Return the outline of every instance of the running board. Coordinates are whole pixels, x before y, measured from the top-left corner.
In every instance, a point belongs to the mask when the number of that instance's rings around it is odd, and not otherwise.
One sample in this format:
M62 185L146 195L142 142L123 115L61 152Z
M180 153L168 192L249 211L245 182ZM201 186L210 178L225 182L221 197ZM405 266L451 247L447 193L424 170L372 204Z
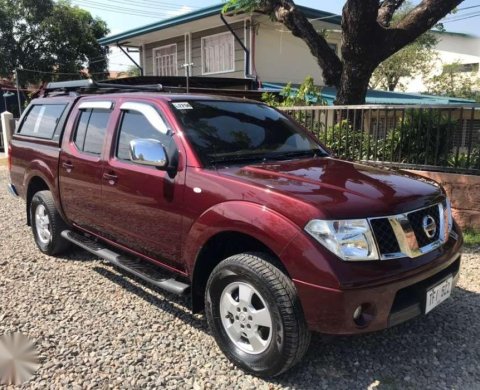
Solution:
M69 230L61 231L61 236L76 245L99 257L108 261L118 267L152 284L173 294L182 295L187 293L189 289L189 285L178 281L172 278L166 278L164 273L156 266L145 260L141 260L127 257L111 250L101 243L93 240L83 235L73 232Z

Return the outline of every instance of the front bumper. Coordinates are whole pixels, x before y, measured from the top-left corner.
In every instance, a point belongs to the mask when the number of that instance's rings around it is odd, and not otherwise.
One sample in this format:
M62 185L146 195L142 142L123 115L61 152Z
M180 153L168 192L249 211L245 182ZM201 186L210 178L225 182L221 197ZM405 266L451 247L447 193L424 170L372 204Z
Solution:
M298 280L294 280L309 328L314 331L327 334L353 334L376 331L393 326L425 313L425 300L427 290L440 282L450 275L453 275L453 287L458 282L461 257L460 252L461 240L453 245L449 250L445 251L434 260L435 266L421 267L415 275L378 285L365 287L357 287L349 289L338 289L320 286ZM361 305L368 308L368 322L360 324L354 321L354 311Z

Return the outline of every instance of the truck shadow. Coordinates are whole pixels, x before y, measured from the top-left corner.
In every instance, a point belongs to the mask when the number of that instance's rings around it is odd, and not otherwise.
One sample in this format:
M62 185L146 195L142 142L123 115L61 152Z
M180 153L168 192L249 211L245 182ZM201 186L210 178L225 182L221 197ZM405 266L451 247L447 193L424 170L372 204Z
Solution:
M141 279L109 264L112 270L102 267L93 267L94 271L120 286L127 291L134 294L152 305L156 306L158 309L171 314L182 321L198 330L208 333L208 327L206 321L191 314L191 308L190 298L187 296L179 296L165 291L148 284ZM142 287L135 285L133 281L139 283Z
M368 388L374 384L381 389L430 388L480 388L480 371L478 367L480 360L480 323L472 321L471 315L480 309L480 294L456 287L451 298L426 316L422 316L393 328L374 333L354 336L328 336L313 335L309 350L303 361L291 370L273 380L276 384L295 388L300 383L305 383L305 377L309 378L310 385L302 388L322 388L322 384L335 384L336 389Z
M480 323L475 321L473 314L480 310L480 294L457 287L452 294L452 297L430 313L390 329L374 333L352 336L328 336L313 334L310 347L305 357L297 366L278 377L266 381L272 385L306 389L331 388L332 384L338 389L367 388L373 385L372 389L461 388L480 388L480 371L478 367L480 360ZM193 316L190 311L190 298L171 294L148 284L128 273L109 265L92 267L94 271L161 310L171 314L188 325L210 335L206 321L203 316ZM86 261L91 256L82 252L71 256L73 260Z

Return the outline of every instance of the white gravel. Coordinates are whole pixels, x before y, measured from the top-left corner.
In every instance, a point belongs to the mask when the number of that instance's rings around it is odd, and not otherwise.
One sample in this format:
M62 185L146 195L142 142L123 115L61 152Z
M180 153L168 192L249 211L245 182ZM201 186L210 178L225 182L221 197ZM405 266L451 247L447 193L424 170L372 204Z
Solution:
M62 258L53 258L42 255L36 248L29 229L25 224L24 203L11 197L6 190L6 168L0 167L0 334L18 331L34 339L43 358L42 366L34 377L24 388L105 388L230 389L331 389L480 389L480 248L467 250L464 256L460 283L450 299L428 315L385 331L354 337L324 337L314 335L310 349L305 358L296 368L273 380L265 381L245 374L227 361L210 335L203 316L192 316L188 309L188 300L149 287L79 249Z

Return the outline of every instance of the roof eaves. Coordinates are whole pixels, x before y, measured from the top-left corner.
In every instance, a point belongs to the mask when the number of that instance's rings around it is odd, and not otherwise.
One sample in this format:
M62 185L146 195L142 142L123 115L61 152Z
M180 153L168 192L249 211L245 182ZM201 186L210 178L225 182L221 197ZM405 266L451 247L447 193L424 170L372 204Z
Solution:
M98 40L99 43L104 46L121 42L138 36L167 28L194 21L218 14L222 11L224 4L219 4L208 7L167 19L164 19L154 23L114 35L105 37ZM340 25L341 23L341 16L331 13L303 6L298 6L308 19L321 19L328 23Z
M436 30L432 29L431 32L436 34L440 34L456 36L468 38L478 38L476 35L467 33L457 32L446 31Z
M196 11L184 14L171 18L162 20L158 22L147 25L118 34L102 38L97 41L102 45L107 45L120 42L130 38L156 31L166 28L193 21L206 17L214 15L220 12L224 4L217 5L200 9Z

